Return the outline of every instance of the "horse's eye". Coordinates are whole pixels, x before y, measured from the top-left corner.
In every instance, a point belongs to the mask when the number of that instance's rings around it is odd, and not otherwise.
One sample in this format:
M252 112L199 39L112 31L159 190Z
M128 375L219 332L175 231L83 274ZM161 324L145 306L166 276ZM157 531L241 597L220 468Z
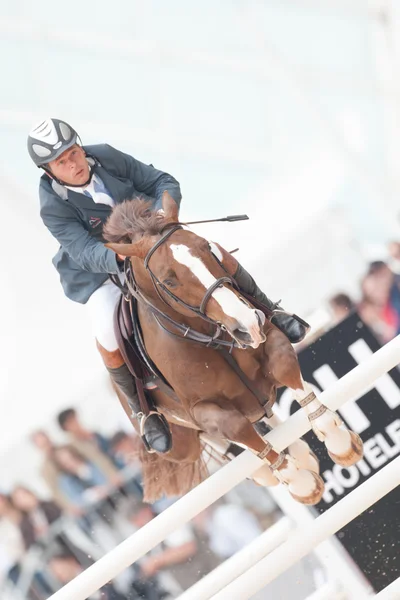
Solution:
M176 280L171 278L168 278L163 281L163 283L164 285L169 288L173 288L176 287Z

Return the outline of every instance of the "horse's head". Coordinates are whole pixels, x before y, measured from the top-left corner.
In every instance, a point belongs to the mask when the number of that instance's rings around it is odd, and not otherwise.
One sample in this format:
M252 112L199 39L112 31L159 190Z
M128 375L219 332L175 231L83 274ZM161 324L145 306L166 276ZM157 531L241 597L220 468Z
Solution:
M258 347L265 339L263 328L264 316L241 297L239 292L233 287L220 263L216 259L207 240L184 228L174 228L174 223L178 223L178 206L166 191L163 196L163 217L151 212L148 204L135 200L118 205L114 210L104 229L104 236L111 242L106 245L120 255L130 257L135 274L139 278L145 276L154 283L160 297L177 312L188 317L203 315L222 326L235 339L243 346Z

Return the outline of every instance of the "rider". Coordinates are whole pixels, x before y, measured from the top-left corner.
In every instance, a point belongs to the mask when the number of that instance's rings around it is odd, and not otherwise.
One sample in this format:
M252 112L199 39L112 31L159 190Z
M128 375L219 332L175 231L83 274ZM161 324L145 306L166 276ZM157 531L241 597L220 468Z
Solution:
M181 194L179 183L170 175L145 164L107 144L82 146L75 130L67 123L59 119L49 118L34 127L28 135L28 151L35 165L43 170L39 188L41 218L48 229L61 245L53 260L66 296L72 300L86 305L100 352L112 379L124 393L135 416L141 411L134 380L122 358L113 327L113 313L121 292L109 279L110 274L120 274L124 257L119 257L111 250L105 247L102 232L103 226L115 205L135 196L150 200L155 209L161 209L162 194L166 190L180 206ZM147 418L144 425L144 436L149 447L159 452L167 452L171 446L171 435L166 422L156 412ZM251 276L239 264L235 277L240 288L271 309L277 308L257 286ZM283 314L276 323L291 339L296 324Z

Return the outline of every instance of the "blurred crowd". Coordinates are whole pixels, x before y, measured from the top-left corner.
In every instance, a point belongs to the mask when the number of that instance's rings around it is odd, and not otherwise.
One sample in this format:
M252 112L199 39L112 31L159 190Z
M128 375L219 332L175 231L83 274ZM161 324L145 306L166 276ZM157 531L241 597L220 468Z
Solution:
M4 600L30 599L44 600L87 567L170 505L175 499L163 499L150 506L143 502L140 466L136 459L139 440L134 431L131 435L119 430L109 437L85 427L75 409L69 408L58 415L57 422L69 442L56 445L45 430L34 431L30 442L41 455L40 475L50 493L43 499L26 486L17 485L7 493L0 493L0 597ZM244 482L241 486L198 516L194 521L171 534L163 543L92 597L106 600L139 599L159 600L176 597L222 561L254 539L277 518L276 507L267 494L251 482ZM232 528L232 522L240 523L240 527Z
M41 497L24 485L17 485L6 493L0 493L0 597L4 600L44 600L103 555L156 516L176 499L163 499L150 506L144 503L140 465L137 458L140 441L135 432L116 431L111 437L86 428L75 408L68 408L57 415L57 425L63 433L66 443L56 444L45 430L35 430L30 439L32 445L41 455L40 477L48 491L47 497ZM164 542L90 598L107 600L138 599L158 600L174 598L223 561L254 539L277 518L276 507L266 491L246 481L191 522L166 538ZM385 343L400 333L400 242L391 242L388 247L390 259L371 262L361 280L359 299L353 299L343 292L328 299L332 321L329 326L338 324L355 310L381 343ZM240 523L240 527L232 527L232 523ZM297 350L308 344L306 340Z
M335 324L347 317L351 312L356 310L364 322L373 332L379 341L383 344L388 342L400 333L400 242L391 242L388 246L389 259L385 261L376 261L369 263L367 270L360 283L360 300L354 300L344 293L339 293L328 300Z

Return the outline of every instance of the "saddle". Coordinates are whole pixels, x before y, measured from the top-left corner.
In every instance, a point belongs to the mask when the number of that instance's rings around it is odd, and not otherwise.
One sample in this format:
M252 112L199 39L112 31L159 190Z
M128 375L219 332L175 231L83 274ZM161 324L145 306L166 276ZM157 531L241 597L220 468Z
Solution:
M114 328L120 351L125 362L135 381L141 410L145 416L155 409L148 394L144 392L158 388L178 402L180 402L172 388L152 361L146 351L140 326L137 310L137 301L133 296L126 300L123 294L117 304L114 315Z
M172 387L149 357L145 347L139 321L137 307L137 299L130 294L127 300L122 294L114 313L114 327L120 351L135 381L141 410L146 417L151 411L157 410L146 391L158 388L177 402L180 402ZM267 416L270 416L270 406L255 388L237 364L230 352L223 348L218 348L226 361L237 374L244 384L258 399L266 411ZM251 302L254 307L262 311L267 319L274 323L275 311L267 307L248 294L240 290L241 295ZM300 327L300 331L304 330L304 336L307 330L308 324L296 315L290 315L296 327ZM277 310L277 314L289 315L283 311Z

